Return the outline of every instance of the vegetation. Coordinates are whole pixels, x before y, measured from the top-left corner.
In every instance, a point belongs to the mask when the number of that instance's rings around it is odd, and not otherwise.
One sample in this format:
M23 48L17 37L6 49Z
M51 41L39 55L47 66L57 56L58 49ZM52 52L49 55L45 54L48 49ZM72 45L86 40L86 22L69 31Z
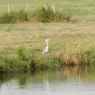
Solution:
M10 58L12 57L8 57L8 55L5 55L5 57L0 57L1 62L0 63L0 71L3 72L25 72L29 70L32 70L36 68L40 68L44 69L42 68L54 67L58 67L66 65L76 65L85 64L90 65L95 63L95 52L91 51L89 51L81 53L76 52L75 54L75 52L71 53L72 54L66 52L64 55L62 53L60 56L54 57L54 56L50 58L48 57L49 58L45 58L37 57L32 55L31 57L26 55L25 52L25 48L21 46L21 47L18 48L18 56L16 57Z
M12 16L12 15L8 17L8 13L7 16L4 15L7 20L8 21L4 20L7 22L11 23L11 24L1 24L0 27L0 61L0 69L1 71L10 72L21 72L34 69L34 68L41 67L43 68L61 66L65 64L65 65L69 65L76 64L74 65L81 64L94 64L95 62L95 32L94 34L95 28L95 22L94 18L95 18L94 8L94 4L92 1L84 0L85 1L80 0L74 1L76 0L66 0L64 1L62 0L56 1L57 0L48 2L48 4L54 4L56 11L57 12L53 12L49 6L48 9L50 11L47 11L43 8L45 7L38 8L41 6L35 4L36 9L31 11L19 10L19 8L13 13L10 12L10 14L17 14ZM45 46L45 41L47 38L51 38L51 41L49 41L49 53L48 58L42 58L42 51ZM60 22L60 19L56 17L58 17L62 16L62 18L64 18L64 12L67 16L67 14L71 14L72 16L69 20L66 17L66 21L69 21L65 23ZM0 11L3 10L2 14L2 16L5 8L3 7L5 3L3 3L4 1L2 0L0 1L1 5ZM61 7L64 9L62 15L61 13L57 11ZM43 13L44 11L45 13L44 18L41 18ZM26 3L25 2L21 3L21 4L25 5ZM53 15L49 17L48 13L49 14L53 14ZM20 23L12 24L12 23L15 23L15 21ZM16 15L17 19L13 19ZM46 22L44 23L39 23L38 21L42 22ZM63 22L64 20L65 19L61 19ZM47 22L53 22L51 23L46 23ZM62 3L57 3L60 1ZM32 2L33 4L37 2ZM17 6L17 3L15 0L16 4ZM41 1L40 4L42 5ZM30 3L31 0L29 0ZM23 1L18 1L21 2ZM58 12L59 14L56 13ZM36 14L39 13L38 15ZM10 20L7 19L12 19Z
M1 15L0 19L0 23L3 24L10 23L14 23L19 22L28 21L28 17L27 12L23 11L25 10L21 10L17 12L13 11L11 12L7 12Z
M52 22L50 21L57 22L64 22L69 21L70 16L66 16L64 12L63 11L61 12L55 11L55 12L50 8L48 4L46 5L47 7L48 8L42 7L41 8L31 11L32 12L28 11L23 10L25 9L21 10L20 10L17 12L13 10L11 12L7 12L1 15L0 18L0 22L1 24L12 23L21 22L30 21L32 18L32 21L36 21L45 22L43 23L48 22Z
M64 12L63 11L57 12L59 11L55 11L52 9L50 7L47 3L46 5L47 7L46 8L42 6L41 8L36 11L35 15L38 21L46 23L44 22L53 22L51 21L56 22L65 22L69 21L70 16L66 16Z
M60 66L61 63L60 61L62 61L56 57L57 58L51 58L45 59L37 57L32 57L34 56L30 57L25 55L25 48L22 46L18 48L18 56L16 57L10 58L12 57L8 57L7 53L5 56L6 57L1 57L0 61L1 59L0 65L1 69L0 70L2 72L25 72L29 70L32 70L36 68L42 68L53 67ZM60 63L60 64L58 63L59 61Z

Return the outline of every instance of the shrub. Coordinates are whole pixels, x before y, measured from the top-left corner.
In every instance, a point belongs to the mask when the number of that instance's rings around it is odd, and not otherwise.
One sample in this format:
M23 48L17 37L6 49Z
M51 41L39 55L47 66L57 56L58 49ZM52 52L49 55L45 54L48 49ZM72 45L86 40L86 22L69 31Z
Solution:
M64 12L63 11L61 12L56 11L54 12L49 6L48 4L47 7L48 8L46 8L42 6L40 9L36 10L36 17L38 21L46 23L44 22L52 22L50 21L59 22L64 22L69 20L70 16L66 16Z
M13 11L9 13L8 12L4 13L1 17L0 15L0 23L3 23L1 24L6 23L16 23L17 19L17 15L15 11Z
M60 11L54 11L50 8L48 4L47 5L46 4L47 8L43 7L43 6L40 8L31 12L31 11L20 10L17 12L13 11L4 13L4 14L0 16L0 23L4 24L5 23L11 23L22 22L27 21L33 19L31 20L35 19L34 20L46 23L47 22L64 22L69 20L70 16L66 16L66 15L63 11L59 12Z
M37 16L37 20L45 23L45 22L49 22L51 19L52 14L53 16L53 12L48 5L47 9L42 6L41 8L36 11Z
M59 12L57 10L54 14L54 18L53 16L55 22L61 22L59 21L64 22L69 21L70 16L66 16L64 12Z
M17 18L19 22L28 21L28 13L23 10L19 10L21 11L17 12Z
M0 23L4 24L5 23L14 23L19 22L28 21L28 13L23 10L21 10L17 12L13 11L12 11L9 13L7 12L0 16Z

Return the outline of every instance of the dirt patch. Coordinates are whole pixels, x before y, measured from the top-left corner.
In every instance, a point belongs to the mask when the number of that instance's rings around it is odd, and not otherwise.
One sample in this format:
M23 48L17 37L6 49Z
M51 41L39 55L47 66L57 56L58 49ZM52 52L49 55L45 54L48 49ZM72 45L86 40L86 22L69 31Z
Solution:
M26 22L26 24L33 25L40 24L37 22Z
M95 22L95 19L92 19L93 22Z
M78 21L79 20L70 19L69 22L73 23L77 23Z
M60 29L56 32L62 32L62 29Z

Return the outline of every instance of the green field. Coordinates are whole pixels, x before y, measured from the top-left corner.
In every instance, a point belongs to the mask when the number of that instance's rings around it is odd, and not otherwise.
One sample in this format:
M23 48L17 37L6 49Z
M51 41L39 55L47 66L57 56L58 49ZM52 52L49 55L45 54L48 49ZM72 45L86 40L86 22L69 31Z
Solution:
M46 45L45 40L48 38L52 39L49 42L49 58L54 57L56 56L61 58L63 62L64 63L68 63L68 60L70 60L76 64L81 62L80 60L82 59L81 54L85 54L85 59L86 60L82 62L88 62L88 60L90 60L89 62L95 62L94 59L95 45L95 5L94 0L50 0L6 0L0 0L0 12L1 14L7 11L8 3L12 9L13 4L15 6L15 10L24 9L26 8L26 4L30 5L29 6L29 10L31 10L33 8L35 9L40 7L46 3L47 3L51 6L53 5L55 6L55 10L60 10L58 9L63 8L63 12L64 10L66 14L70 14L71 16L70 21L66 23L44 23L32 22L30 21L21 23L11 24L0 24L0 51L2 56L5 56L6 52L8 56L12 57L16 57L17 55L17 49L21 46L25 47L26 51L25 51L27 56L31 56L33 55L41 58L43 49ZM87 57L89 57L89 55L93 60L91 60ZM85 52L86 53L88 54L86 56Z

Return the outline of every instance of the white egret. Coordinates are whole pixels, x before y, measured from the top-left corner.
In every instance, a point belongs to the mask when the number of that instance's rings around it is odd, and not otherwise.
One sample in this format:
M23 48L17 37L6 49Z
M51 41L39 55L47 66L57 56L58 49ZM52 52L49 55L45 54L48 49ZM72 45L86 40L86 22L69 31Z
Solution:
M46 39L46 44L47 46L43 49L42 56L43 57L47 55L48 51L48 43L49 39Z

